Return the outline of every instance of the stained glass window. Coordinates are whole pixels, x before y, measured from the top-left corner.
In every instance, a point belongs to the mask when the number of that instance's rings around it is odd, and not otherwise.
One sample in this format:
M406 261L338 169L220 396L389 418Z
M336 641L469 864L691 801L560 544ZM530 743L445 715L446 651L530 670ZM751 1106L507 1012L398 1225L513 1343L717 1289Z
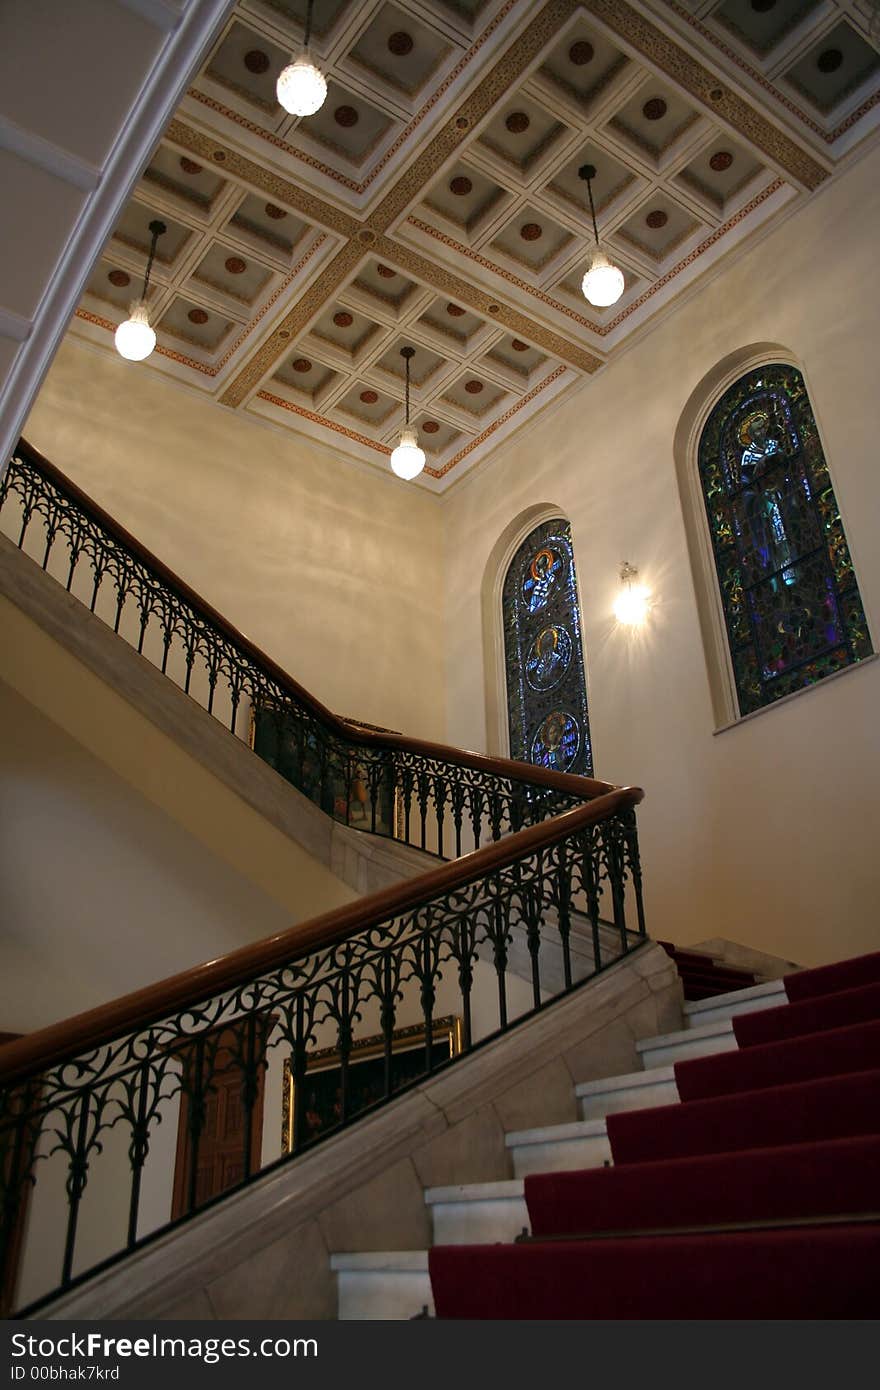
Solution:
M503 622L511 756L555 771L593 775L576 579L569 524L561 518L540 524L521 544L510 564L503 585Z
M706 422L699 444L699 472L706 506L740 710L744 715L871 655L872 647L846 538L803 377L795 367L774 363L749 372L723 393Z

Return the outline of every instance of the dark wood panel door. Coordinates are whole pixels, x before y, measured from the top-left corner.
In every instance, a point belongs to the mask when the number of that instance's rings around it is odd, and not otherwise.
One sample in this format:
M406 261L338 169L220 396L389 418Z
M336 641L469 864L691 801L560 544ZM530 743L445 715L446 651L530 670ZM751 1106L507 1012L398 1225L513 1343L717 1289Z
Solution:
M244 1098L243 1069L235 1055L242 1045L233 1027L209 1036L202 1066L202 1081L204 1121L198 1137L194 1204L196 1208L241 1182L245 1176L247 1147L250 1152L250 1172L259 1171L261 1155L264 1087L266 1065L264 1048L257 1057L257 1089L252 1112L250 1146L247 1145L247 1109ZM171 1219L179 1217L189 1211L193 1142L190 1120L195 1063L191 1047L184 1054L187 1088L181 1097ZM257 1028L256 1034L263 1037L263 1029Z

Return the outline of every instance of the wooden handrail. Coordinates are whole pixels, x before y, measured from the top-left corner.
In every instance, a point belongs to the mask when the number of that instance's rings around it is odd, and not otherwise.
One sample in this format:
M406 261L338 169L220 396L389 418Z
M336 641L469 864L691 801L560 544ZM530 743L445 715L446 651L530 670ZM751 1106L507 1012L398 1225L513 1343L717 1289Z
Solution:
M615 788L583 805L515 833L413 879L400 883L195 967L5 1045L0 1052L0 1085L14 1085L60 1062L157 1021L176 1010L184 1009L255 979L270 970L295 961L309 953L337 943L420 906L444 892L464 886L598 822L638 804L645 793L638 787Z
M340 719L251 641L29 443L22 438L14 453L32 464L134 557L152 571L165 585L282 687L293 698L336 735L357 746L390 748L472 769L525 784L545 787L585 800L604 795L614 790L613 784L577 775L555 772L529 764L463 750L398 734L380 734Z

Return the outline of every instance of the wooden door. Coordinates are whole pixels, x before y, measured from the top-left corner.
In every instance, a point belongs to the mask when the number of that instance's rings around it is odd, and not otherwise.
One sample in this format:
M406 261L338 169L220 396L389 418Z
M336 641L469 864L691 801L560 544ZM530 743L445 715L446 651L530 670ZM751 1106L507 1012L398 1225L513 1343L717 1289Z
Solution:
M237 1185L244 1179L247 1117L243 1094L243 1070L235 1060L236 1036L234 1029L228 1028L211 1037L206 1052L215 1059L203 1061L204 1123L198 1139L195 1190L195 1208L199 1207L212 1198ZM190 1096L185 1092L181 1098L171 1216L173 1220L189 1211L192 1162L192 1140L190 1130ZM258 1085L251 1123L250 1173L259 1171L261 1157L265 1064L265 1051L258 1058ZM195 1064L190 1048L184 1051L184 1066L192 1071ZM264 1036L263 1029L257 1027L257 1037ZM191 1088L191 1075L186 1079Z

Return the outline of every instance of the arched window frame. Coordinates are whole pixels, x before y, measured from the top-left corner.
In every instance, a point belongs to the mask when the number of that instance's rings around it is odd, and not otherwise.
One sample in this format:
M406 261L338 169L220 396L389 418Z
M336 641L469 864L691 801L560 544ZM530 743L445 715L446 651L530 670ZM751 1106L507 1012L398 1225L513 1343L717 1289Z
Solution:
M528 509L511 523L493 549L484 578L483 593L484 647L487 659L487 728L491 750L505 757L512 756L504 630L504 586L511 565L521 547L538 528L550 521L563 521L571 532L571 522L563 507L542 504ZM584 636L584 625L581 598L581 584L572 536L571 543L577 601L577 618L581 642L581 662L583 668L586 724L589 737L589 693Z
M686 531L717 732L756 717L877 658L870 613L864 609L874 655L851 663L812 685L802 687L746 713L741 713L718 571L706 508L699 464L700 443L708 419L727 391L749 373L773 365L791 366L802 375L856 575L861 571L844 503L841 499L834 462L828 449L816 399L806 368L789 349L772 344L759 344L732 354L710 371L693 392L681 418L676 435L674 451Z

